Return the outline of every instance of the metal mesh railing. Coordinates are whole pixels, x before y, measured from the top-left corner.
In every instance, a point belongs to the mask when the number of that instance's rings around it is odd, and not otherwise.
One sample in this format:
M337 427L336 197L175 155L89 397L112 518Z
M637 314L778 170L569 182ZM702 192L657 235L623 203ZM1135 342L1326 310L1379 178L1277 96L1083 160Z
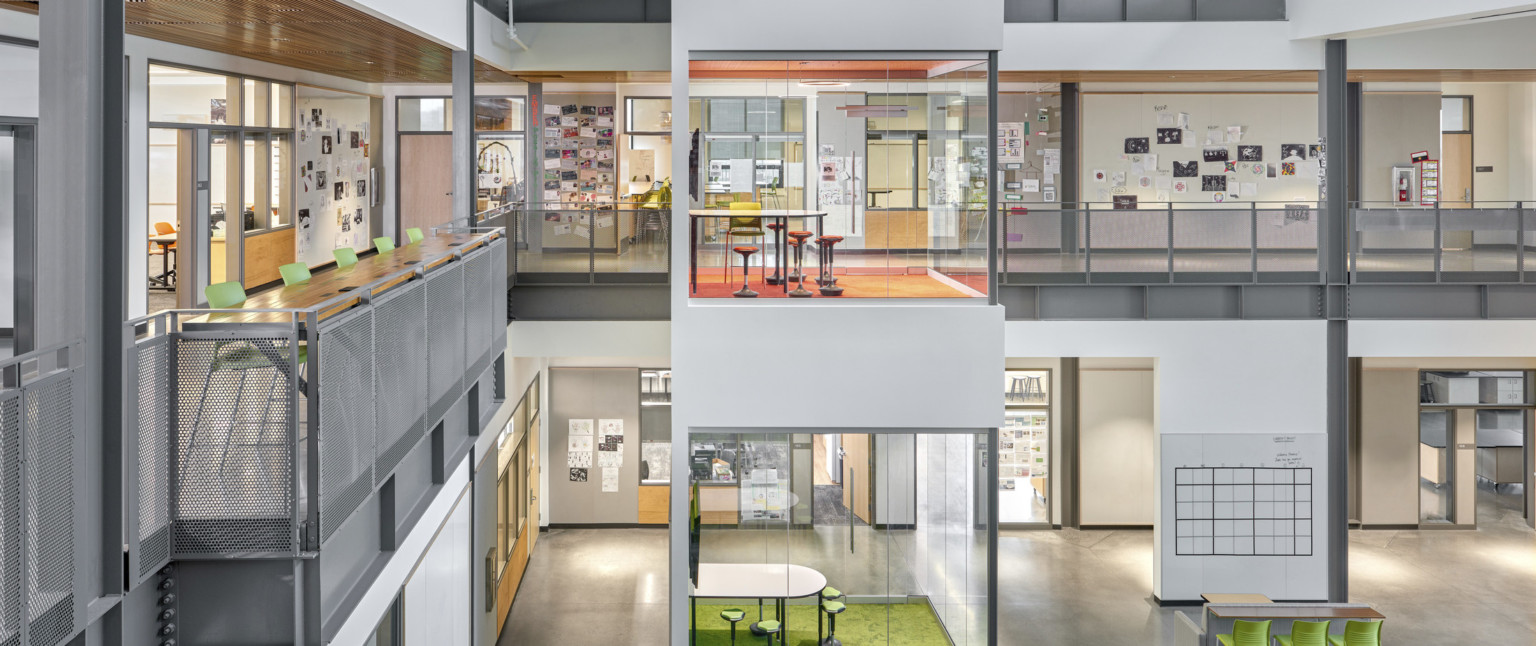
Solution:
M429 423L441 418L480 374L467 375L466 346L479 353L468 360L484 368L505 338L505 265L507 241L499 228L477 235L450 251L303 309L173 310L127 322L126 400L138 408L128 421L134 458L128 520L131 575L140 580L172 557L266 558L315 551L347 521L421 440Z
M1000 211L1000 273L1004 284L1133 283L1203 282L1208 283L1321 283L1320 234L1314 204L1225 203L1206 206L1166 205L1129 209L1112 208L1107 204L1041 205L1007 206Z
M1441 282L1526 283L1527 254L1536 250L1536 239L1532 235L1536 220L1523 202L1470 204L1459 208L1450 208L1443 205L1398 205L1365 202L1351 209L1350 267L1352 281L1366 283L1437 283Z
M82 416L82 400L77 381L80 377L81 346L78 341L0 361L0 644L58 644L76 634L83 622L84 601L89 597L76 592L76 492L85 470L75 448Z

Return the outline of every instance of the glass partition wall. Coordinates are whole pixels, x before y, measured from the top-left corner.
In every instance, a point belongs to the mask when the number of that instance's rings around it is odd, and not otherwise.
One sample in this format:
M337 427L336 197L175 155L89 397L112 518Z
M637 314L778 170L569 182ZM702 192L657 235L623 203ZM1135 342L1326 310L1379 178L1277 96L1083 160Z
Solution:
M698 161L689 202L691 297L701 298L799 297L808 298L970 298L986 297L994 138L989 135L993 109L985 60L810 60L742 61L712 60L690 62L689 126Z
M992 499L987 482L990 432L906 433L857 430L861 433L720 432L690 435L687 471L690 486L690 623L693 644L729 644L732 627L744 644L778 626L777 638L789 644L816 643L829 636L847 644L984 644L988 641L990 544L996 533L989 512ZM821 484L811 496L801 482L823 481L813 473L831 463L839 472L838 491L826 496ZM838 447L834 458L811 448L831 435ZM739 621L731 621L733 609L742 611Z

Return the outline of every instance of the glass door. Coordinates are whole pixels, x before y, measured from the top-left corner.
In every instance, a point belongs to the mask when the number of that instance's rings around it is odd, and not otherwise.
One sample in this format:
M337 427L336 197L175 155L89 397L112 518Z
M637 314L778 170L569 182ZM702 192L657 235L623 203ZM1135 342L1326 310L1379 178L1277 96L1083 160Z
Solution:
M1420 525L1452 524L1455 517L1455 473L1456 461L1452 459L1455 434L1455 416L1452 410L1424 410L1420 411L1419 479L1420 501Z

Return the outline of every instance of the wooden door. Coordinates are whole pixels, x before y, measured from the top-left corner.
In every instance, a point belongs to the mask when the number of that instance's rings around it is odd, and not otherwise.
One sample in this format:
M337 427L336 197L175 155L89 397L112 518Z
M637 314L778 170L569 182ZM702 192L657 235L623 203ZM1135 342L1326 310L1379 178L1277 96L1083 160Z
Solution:
M857 517L872 526L874 521L871 511L871 489L872 485L871 452L871 436L867 434L842 434L840 439L842 448L845 452L842 465L843 474L842 483L843 504Z
M540 492L539 487L541 467L539 461L540 452L538 442L540 431L540 415L535 414L529 422L526 442L527 450L527 488L528 494L527 526L531 529L528 533L528 544L527 555L531 557L540 533ZM537 396L536 390L533 396Z
M1442 134L1441 186L1442 206L1448 208L1471 208L1473 176L1472 134L1468 133Z
M397 242L404 237L402 231L414 227L427 231L430 227L445 224L452 218L452 133L401 135L399 139L399 229L397 233Z

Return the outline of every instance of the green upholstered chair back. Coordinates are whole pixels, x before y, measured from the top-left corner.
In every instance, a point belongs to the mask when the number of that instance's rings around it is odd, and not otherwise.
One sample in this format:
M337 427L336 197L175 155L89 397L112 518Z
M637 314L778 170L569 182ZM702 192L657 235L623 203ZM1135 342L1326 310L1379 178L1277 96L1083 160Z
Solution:
M308 281L311 277L311 273L305 263L299 262L284 264L279 267L280 274L285 285L292 285Z
M424 240L422 229L413 227L406 230L407 238L409 240L409 244L414 244Z
M356 252L352 247L341 247L333 250L333 256L335 257L338 268L345 268L357 264L358 260Z
M1351 620L1346 623L1344 638L1346 646L1376 646L1380 644L1381 621L1357 621Z
M1272 621L1268 620L1262 621L1248 621L1240 620L1234 620L1233 640L1235 646L1269 646L1271 642L1270 633Z
M736 211L758 211L762 210L761 203L755 202L731 202L729 206L729 210Z
M246 294L241 284L236 280L208 285L205 289L205 296L211 308L218 309L224 309L238 307L246 301Z
M729 234L735 236L763 236L762 218L758 217L731 217L729 224ZM729 211L761 211L761 204L756 202L732 202L729 206Z
M1327 646L1330 622L1326 621L1317 622L1309 621L1292 621L1290 637L1292 646Z
M373 241L379 253L385 253L393 251L395 248L395 244L392 238L386 237L378 237L373 239Z

